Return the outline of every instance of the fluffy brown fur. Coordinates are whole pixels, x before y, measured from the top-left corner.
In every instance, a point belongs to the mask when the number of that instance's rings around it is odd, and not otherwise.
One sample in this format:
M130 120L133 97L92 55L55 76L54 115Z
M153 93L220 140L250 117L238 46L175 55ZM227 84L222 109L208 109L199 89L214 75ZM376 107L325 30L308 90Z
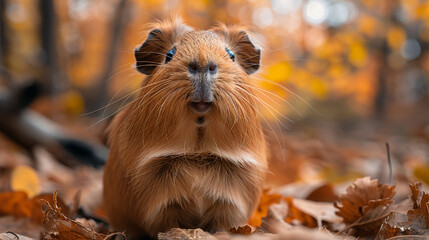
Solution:
M136 50L137 67L140 71L149 75L145 80L137 97L128 108L116 116L112 123L110 133L111 148L104 175L104 203L111 225L118 230L125 230L129 236L149 235L154 237L159 232L168 230L173 227L192 228L201 228L208 231L214 231L244 224L255 209L261 190L263 180L267 167L264 136L258 118L255 100L248 74L257 70L259 66L259 50L251 43L247 33L236 28L229 28L222 25L208 31L195 31L178 21L156 23L146 42ZM203 65L212 62L217 63L218 71L212 86L214 98L213 105L209 112L204 115L204 124L197 124L196 120L201 116L190 108L189 99L194 90L189 76L188 67L191 60ZM170 62L165 64L165 55L174 45L178 50ZM232 50L237 58L235 62L231 60L224 48Z

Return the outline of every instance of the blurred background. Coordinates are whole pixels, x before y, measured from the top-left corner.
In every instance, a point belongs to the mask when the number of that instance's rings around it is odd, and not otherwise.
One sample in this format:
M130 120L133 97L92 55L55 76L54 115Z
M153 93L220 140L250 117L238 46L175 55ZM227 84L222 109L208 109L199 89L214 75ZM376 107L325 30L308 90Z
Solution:
M135 71L133 49L146 39L147 23L177 15L181 16L187 24L197 29L207 29L218 22L243 25L251 29L264 47L261 70L252 79L259 87L262 121L266 126L271 154L272 173L268 178L269 185L278 186L289 182L318 180L341 182L365 175L386 179L389 174L385 141L391 144L395 180L419 179L429 183L429 80L429 0L363 0L359 1L335 0L144 0L0 0L0 68L0 129L3 133L0 150L9 154L14 149L23 147L29 156L34 159L34 146L42 146L66 165L73 165L61 160L67 154L79 159L85 154L97 157L94 166L99 166L106 154L101 133L111 117L129 102L145 76ZM55 129L39 130L45 119L60 126L64 135L57 137ZM59 145L36 138L30 144L26 140L39 132L56 139ZM37 126L26 126L35 119L35 113L44 120ZM17 162L8 164L4 157L0 159L4 172ZM23 112L28 113L29 108L34 115L21 117ZM63 153L57 148L64 148L69 153ZM30 165L40 168L34 161ZM18 144L12 149L9 144ZM25 128L33 129L22 133Z

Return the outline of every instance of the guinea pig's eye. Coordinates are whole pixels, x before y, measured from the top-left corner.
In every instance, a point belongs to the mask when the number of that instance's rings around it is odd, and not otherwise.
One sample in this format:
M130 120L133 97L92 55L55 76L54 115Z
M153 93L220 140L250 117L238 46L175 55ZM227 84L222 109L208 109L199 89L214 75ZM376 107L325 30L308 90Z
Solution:
M235 55L232 51L227 48L225 49L229 56L232 60L233 61L235 61Z
M165 63L167 63L171 61L176 52L176 48L175 45L172 49L167 52L166 56Z

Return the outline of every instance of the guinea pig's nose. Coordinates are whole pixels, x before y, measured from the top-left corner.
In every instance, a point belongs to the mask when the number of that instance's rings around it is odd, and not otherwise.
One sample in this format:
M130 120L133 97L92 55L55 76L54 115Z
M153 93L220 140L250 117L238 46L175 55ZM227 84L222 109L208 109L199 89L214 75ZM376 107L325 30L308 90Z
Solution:
M188 69L191 74L195 74L199 71L207 71L207 69L210 74L215 74L217 71L217 66L216 64L212 62L207 65L208 66L202 67L198 66L197 62L193 61L189 63L188 68Z
M209 110L212 105L212 102L198 101L200 102L191 102L191 106L195 111L199 113L203 113Z

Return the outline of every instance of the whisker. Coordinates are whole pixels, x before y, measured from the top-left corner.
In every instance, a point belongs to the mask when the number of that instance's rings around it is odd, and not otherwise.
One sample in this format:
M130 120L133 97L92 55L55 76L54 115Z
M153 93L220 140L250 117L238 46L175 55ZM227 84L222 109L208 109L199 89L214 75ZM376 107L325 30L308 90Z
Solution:
M264 92L268 93L274 96L279 99L283 102L290 106L299 116L302 116L302 114L290 103L276 94L274 93L259 87L248 84L238 83L236 84L244 85L250 87L259 92L271 100L272 100L268 95L264 94Z
M314 108L314 107L301 97L286 87L274 81L263 78L256 78L259 80L265 81L270 83L281 88L289 93L290 93L298 99L302 101L303 103L309 107L320 116L323 115L318 111Z
M273 107L264 101L258 98L258 97L251 93L239 86L236 86L240 89L244 91L251 96L255 98L255 100L259 101L259 102L265 106L267 106L271 108L273 110L278 114L284 118L292 123L296 123L295 122L281 113Z
M271 124L267 121L265 117L260 113L258 109L253 106L248 100L243 97L239 95L238 95L239 97L249 104L262 119L267 125L275 136L277 142L280 146L285 146L284 145L285 144L284 137L282 137L283 141L283 145L282 145L276 132L273 128ZM270 112L276 119L277 128L279 129L279 132L281 132L281 129L279 124L278 123L279 121L275 115L268 109ZM283 160L285 159L284 150L284 148L282 147L282 156Z

